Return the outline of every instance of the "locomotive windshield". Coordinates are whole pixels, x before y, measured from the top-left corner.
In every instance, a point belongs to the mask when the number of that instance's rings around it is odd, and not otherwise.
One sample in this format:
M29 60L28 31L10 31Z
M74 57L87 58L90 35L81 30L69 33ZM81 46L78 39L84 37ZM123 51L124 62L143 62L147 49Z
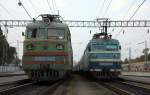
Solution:
M50 38L54 38L63 39L64 37L64 30L58 29L43 29L45 28L41 29L43 28L38 29L34 28L36 29L28 29L27 32L27 38L39 38L43 39Z
M45 29L28 29L27 32L27 38L46 38L46 33Z
M64 30L58 29L48 29L48 38L52 38L53 37L61 39L65 38L64 37Z
M92 49L95 50L102 50L113 51L117 51L119 49L117 44L111 45L112 44L108 45L102 45L96 44L92 44Z
M120 58L120 54L118 53L108 53L110 54L105 53L102 53L98 54L93 54L92 53L91 58L98 58L109 59L113 59L111 58L115 59L119 59Z

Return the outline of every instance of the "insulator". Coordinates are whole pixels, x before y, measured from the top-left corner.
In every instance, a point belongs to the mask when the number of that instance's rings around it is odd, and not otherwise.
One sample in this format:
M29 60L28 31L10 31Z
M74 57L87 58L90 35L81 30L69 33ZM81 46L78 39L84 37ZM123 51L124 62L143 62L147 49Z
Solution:
M148 28L147 33L149 33L149 29Z
M18 3L19 6L22 6L22 4L20 0Z
M123 35L125 33L124 29L123 31Z

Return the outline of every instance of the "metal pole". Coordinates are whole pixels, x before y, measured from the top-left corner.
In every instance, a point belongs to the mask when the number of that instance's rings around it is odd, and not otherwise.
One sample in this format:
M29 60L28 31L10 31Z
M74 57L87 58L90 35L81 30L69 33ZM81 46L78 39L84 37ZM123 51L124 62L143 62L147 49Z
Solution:
M147 40L145 40L145 63L147 67L147 51L148 53L147 48Z
M17 50L18 54L17 52L17 58L15 59L19 58L19 40L17 40ZM17 65L16 63L15 68L15 72L17 69L18 63Z
M129 47L129 61L131 61L131 47Z
M129 47L129 71L131 71L131 47Z
M19 59L19 40L17 40L17 47L18 57Z
M5 31L6 43L6 52L5 50L6 56L6 65L7 63L7 58L8 54L7 56L8 52L8 47L9 49L8 45L10 44L7 44L7 38L8 34L7 36L8 32L7 26L5 26ZM5 71L7 72L7 64L5 67Z
M5 48L5 42L3 37L2 39L3 45L2 50L2 54L3 52L2 57L2 72L4 71L4 67L5 59L4 61L5 57L5 51L4 53L5 49L4 46ZM4 35L4 37L5 37L5 36Z

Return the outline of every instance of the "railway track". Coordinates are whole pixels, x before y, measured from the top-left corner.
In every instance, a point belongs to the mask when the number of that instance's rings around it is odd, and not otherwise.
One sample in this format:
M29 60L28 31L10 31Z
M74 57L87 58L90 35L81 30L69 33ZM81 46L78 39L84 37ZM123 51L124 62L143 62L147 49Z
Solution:
M21 76L26 76L26 74L1 74L0 77L8 77Z
M55 93L59 86L60 87L64 82L64 80L62 80L52 85L46 89L42 92L37 95L64 95L62 94L63 90L64 89L59 89L59 93L61 94L55 94Z
M102 82L98 82L98 83L106 88L115 92L116 94L121 95L134 95L134 94L125 90L118 87L114 85L109 82L110 83Z
M134 81L130 82L132 81L118 81L118 84L124 85L124 87L127 87L131 89L129 90L133 93L135 94L133 95L150 95L150 85L149 84L145 84L137 82L132 82Z
M13 93L18 92L16 91L22 90L26 87L31 86L29 85L33 85L33 82L29 83L28 83L16 86L12 87L6 89L0 90L0 95L13 95Z
M98 83L111 90L115 92L119 95L150 95L150 85L145 84L131 81L114 81L110 82L98 82Z
M11 82L5 82L0 84L0 87L3 86L15 84L19 84L24 83L31 81L30 79L22 79L24 80L19 80Z
M39 83L31 82L24 84L19 85L5 89L0 90L0 95L51 95L56 88L61 85L64 81L65 80L59 80L57 81L56 81L48 83Z
M83 86L84 83L80 83L79 81L80 77L79 78L75 78L74 81L68 82L73 79L71 78L70 78L62 80L54 81L50 83L39 84L32 82L20 85L13 87L8 88L6 89L0 90L0 95L67 95L65 94L69 92L72 93L74 92L73 90L75 89L71 89L74 85L76 89L75 91L77 91L80 89L76 88L76 85L79 84ZM110 90L117 93L112 95L150 95L150 85L148 85L140 83L128 81L115 81L107 82L97 81L95 82L99 84L96 85L100 85L105 87L105 88ZM92 83L91 83L85 79L80 78L83 80L81 81L87 81L88 84L90 84L92 85L88 87L100 88L94 84L95 81L91 81ZM73 83L74 83L75 81L77 84L69 85ZM81 95L79 92L77 95ZM69 90L66 88L68 88L71 87ZM87 88L86 86L84 89Z
M22 80L21 80L10 82L1 83L0 86L0 90L7 89L8 88L17 86L23 84L31 82L31 80L29 79L24 79Z

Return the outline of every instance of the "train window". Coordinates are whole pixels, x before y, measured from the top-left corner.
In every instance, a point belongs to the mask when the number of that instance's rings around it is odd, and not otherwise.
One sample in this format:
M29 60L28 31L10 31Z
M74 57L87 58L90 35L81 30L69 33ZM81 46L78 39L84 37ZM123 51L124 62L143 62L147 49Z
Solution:
M32 34L32 31L31 30L27 30L27 38L31 38Z
M105 50L105 46L103 45L92 45L92 50Z
M45 30L46 29L38 29L37 31L36 38L46 38L46 34L47 34Z
M46 29L28 29L27 32L27 38L46 38L46 34L47 34L45 30Z
M37 30L38 29L33 29L32 32L32 38L36 38Z
M121 46L119 46L120 51L121 50Z
M64 30L60 29L48 29L48 38L54 38L63 39L64 37Z
M88 51L90 52L91 51L91 47L88 47Z
M91 58L97 58L110 59L120 59L120 54L118 53L111 53L109 54L105 53L101 53L99 54L91 54Z
M106 45L106 49L109 50L118 50L118 46L116 45Z
M27 38L36 38L37 29L30 29L28 30L27 31Z

